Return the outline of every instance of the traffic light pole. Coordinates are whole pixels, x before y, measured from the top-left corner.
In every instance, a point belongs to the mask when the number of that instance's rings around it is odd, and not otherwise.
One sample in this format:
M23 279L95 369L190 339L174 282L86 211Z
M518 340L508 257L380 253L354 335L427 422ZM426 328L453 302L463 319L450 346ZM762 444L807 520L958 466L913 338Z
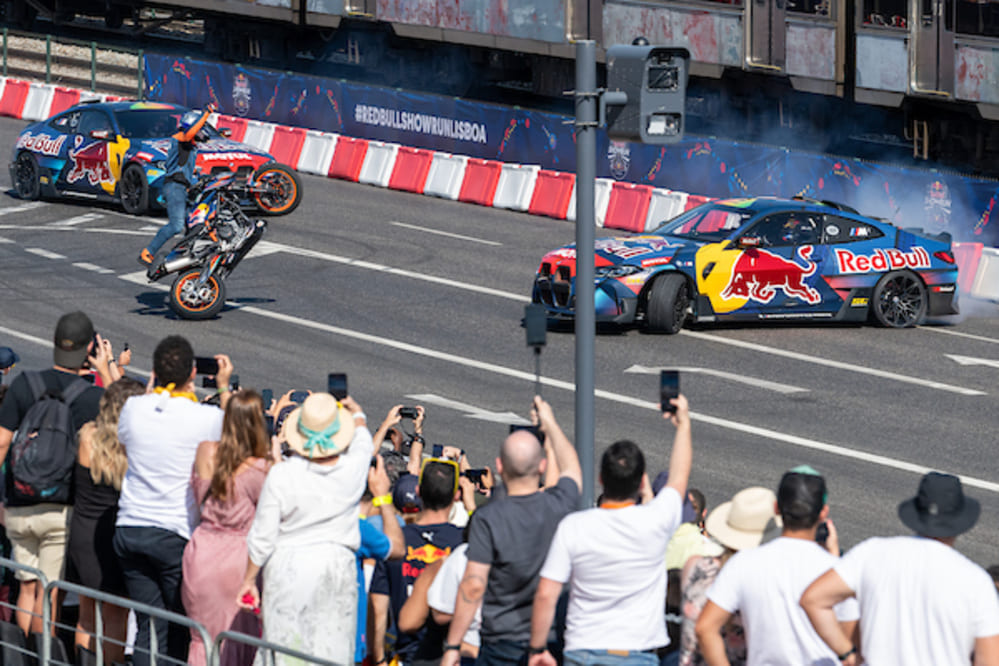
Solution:
M576 180L576 266L575 289L575 355L576 377L575 412L575 434L576 446L581 465L583 482L581 508L592 508L594 501L594 403L595 296L594 261L595 214L594 195L596 160L596 133L598 121L598 93L596 85L596 43L590 39L576 42L575 122L577 175Z

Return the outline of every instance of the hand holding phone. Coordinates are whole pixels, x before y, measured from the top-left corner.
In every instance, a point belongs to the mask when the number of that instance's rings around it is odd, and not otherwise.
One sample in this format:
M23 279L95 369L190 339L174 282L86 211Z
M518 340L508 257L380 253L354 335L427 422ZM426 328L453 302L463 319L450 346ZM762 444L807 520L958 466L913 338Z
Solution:
M213 376L219 373L219 362L213 357L195 357L195 366L197 374Z
M412 419L416 419L419 415L419 411L416 407L408 406L404 406L400 408L398 413L400 418Z
M671 403L671 399L679 397L679 372L675 370L662 370L660 374L660 403L662 412L671 414L676 412L676 407Z
M329 373L327 382L328 386L328 392L332 395L339 401L343 400L348 395L347 384L347 375L343 373Z

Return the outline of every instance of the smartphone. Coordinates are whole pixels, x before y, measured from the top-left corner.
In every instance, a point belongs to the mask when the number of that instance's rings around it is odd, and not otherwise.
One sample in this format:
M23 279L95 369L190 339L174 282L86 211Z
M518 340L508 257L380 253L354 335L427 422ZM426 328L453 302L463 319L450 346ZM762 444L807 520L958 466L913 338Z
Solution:
M271 388L266 388L261 390L261 397L263 405L263 408L265 412L270 409L273 401L273 392Z
M274 417L270 415L266 414L264 416L265 424L268 434L272 436L275 434L275 428Z
M466 470L461 474L474 483L478 485L481 481L485 473L485 468L476 468Z
M348 395L347 386L347 375L343 373L329 373L327 381L328 392L338 400L342 400Z
M827 522L824 521L817 526L815 538L816 542L824 547L829 537L829 530Z
M526 334L526 346L537 347L545 346L546 342L547 322L547 315L545 307L539 304L530 304L525 307L525 315L524 319Z
M232 374L230 378L229 390L234 392L239 390L240 388L239 378L238 374Z
M122 351L125 352L130 350L130 346L128 342L126 340L123 345Z
M213 377L206 376L202 378L202 388L217 388L217 380Z
M195 357L195 365L197 374L208 375L218 375L219 367L218 361L213 357Z
M295 391L291 393L290 399L293 403L300 404L309 396L309 391Z
M416 419L419 415L419 410L415 407L404 406L399 409L399 415L401 418Z
M509 431L512 435L512 433L519 430L526 430L532 433L538 441L543 443L544 439L544 436L539 427L534 425L530 425L510 424Z
M432 458L441 458L443 455L443 445L439 444L434 444L432 447Z
M662 370L660 374L660 395L661 411L664 413L673 413L677 410L670 402L671 399L679 396L679 372L675 370Z

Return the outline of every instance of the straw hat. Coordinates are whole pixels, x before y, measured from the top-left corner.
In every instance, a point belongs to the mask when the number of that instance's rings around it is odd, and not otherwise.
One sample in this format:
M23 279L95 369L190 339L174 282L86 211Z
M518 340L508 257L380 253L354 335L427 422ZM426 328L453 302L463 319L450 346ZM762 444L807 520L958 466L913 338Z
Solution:
M736 551L760 545L769 524L775 519L775 509L776 497L773 491L760 487L750 487L739 492L729 501L720 505L709 514L705 524L706 532L723 545ZM775 522L779 524L779 517Z
M297 408L288 415L282 428L282 434L289 447L298 454L308 459L330 457L341 453L347 449L352 439L355 427L352 414L331 395L327 393L313 393Z

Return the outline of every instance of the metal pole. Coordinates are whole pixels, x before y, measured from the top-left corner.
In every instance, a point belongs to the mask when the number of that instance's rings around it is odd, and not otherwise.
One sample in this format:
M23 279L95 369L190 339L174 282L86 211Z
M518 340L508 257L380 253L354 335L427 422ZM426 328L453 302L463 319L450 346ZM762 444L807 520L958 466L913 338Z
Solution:
M8 73L8 28L4 26L3 31L3 76L6 77Z
M138 53L137 63L138 87L137 97L140 101L144 99L144 51L140 49Z
M90 74L91 82L91 92L95 92L96 88L96 55L97 49L96 42L92 40L91 45L91 70Z
M51 35L47 33L46 38L46 69L45 78L46 84L51 83Z
M575 85L577 166L575 316L575 363L576 367L575 434L576 446L582 469L583 485L581 503L583 509L593 506L594 498L594 348L595 344L594 265L594 193L596 158L596 137L598 94L596 87L596 43L590 39L576 42L576 80Z

